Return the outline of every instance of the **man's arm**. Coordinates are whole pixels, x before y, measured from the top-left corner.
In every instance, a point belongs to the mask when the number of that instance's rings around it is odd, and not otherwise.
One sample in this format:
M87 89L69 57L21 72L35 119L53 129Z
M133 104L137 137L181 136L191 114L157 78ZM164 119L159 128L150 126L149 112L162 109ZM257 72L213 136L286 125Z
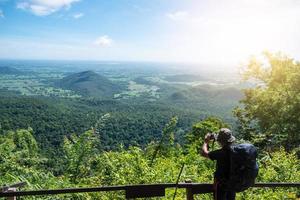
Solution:
M203 146L202 147L201 156L208 158L209 156L208 157L209 151L209 143L208 145L209 141L209 136L208 133L205 137Z

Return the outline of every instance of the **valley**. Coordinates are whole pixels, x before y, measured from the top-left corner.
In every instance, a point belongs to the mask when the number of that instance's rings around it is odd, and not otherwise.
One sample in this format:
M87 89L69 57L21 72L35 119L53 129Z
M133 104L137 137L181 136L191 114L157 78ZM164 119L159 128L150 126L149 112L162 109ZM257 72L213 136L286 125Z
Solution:
M1 61L0 66L0 87L1 103L0 110L2 114L0 120L1 125L4 130L32 127L39 144L44 150L60 148L64 136L75 132L79 134L93 127L101 116L109 112L111 116L101 131L101 146L105 149L116 149L121 144L127 147L133 145L144 146L150 142L159 138L161 134L161 129L171 117L178 116L180 129L178 133L179 143L184 144L184 136L193 123L210 116L215 116L219 117L234 127L235 121L232 115L232 110L243 96L234 74L232 79L219 80L223 72L215 73L215 76L209 76L210 71L197 72L198 76L181 68L185 65L174 68L167 64L149 63L110 63L72 62L68 63L64 62L31 61L17 62Z

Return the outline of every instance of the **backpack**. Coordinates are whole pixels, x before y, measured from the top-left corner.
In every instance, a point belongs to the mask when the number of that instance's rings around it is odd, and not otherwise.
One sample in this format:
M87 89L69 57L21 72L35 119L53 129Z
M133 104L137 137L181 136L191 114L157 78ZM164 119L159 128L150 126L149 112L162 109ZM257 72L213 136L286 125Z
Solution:
M250 144L237 144L239 145L234 145L230 147L230 171L229 178L225 183L225 189L229 191L231 191L240 192L245 190L254 185L255 181L256 176L257 178L258 172L258 165L256 161L257 155L257 150L254 145Z

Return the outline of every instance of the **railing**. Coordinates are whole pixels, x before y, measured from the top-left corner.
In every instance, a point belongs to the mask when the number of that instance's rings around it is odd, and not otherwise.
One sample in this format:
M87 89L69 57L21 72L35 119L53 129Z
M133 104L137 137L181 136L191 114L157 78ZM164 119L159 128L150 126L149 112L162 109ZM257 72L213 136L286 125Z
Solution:
M11 199L15 199L17 197L22 196L55 195L59 194L82 193L91 192L114 191L125 191L126 199L143 198L156 197L165 197L165 189L170 188L176 188L186 189L186 200L193 200L195 194L199 194L212 193L213 191L213 185L208 183L181 183L177 184L167 183L164 184L152 184L138 185L116 186L93 187L91 188L70 188L62 189L42 190L22 191L8 190L10 189L4 190L2 189L0 193L0 197L6 197ZM295 187L300 188L300 183L256 183L253 187L263 188L288 187ZM15 184L13 185L4 187L4 188L19 187L20 185ZM21 187L25 184L21 183Z

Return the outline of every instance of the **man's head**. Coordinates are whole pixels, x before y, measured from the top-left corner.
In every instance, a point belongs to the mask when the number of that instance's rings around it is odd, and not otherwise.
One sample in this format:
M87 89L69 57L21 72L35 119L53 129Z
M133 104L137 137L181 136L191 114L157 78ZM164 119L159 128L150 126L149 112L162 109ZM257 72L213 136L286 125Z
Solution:
M229 145L233 143L235 141L235 137L232 135L232 131L230 129L226 128L221 128L219 132L217 137L217 141L223 146Z

